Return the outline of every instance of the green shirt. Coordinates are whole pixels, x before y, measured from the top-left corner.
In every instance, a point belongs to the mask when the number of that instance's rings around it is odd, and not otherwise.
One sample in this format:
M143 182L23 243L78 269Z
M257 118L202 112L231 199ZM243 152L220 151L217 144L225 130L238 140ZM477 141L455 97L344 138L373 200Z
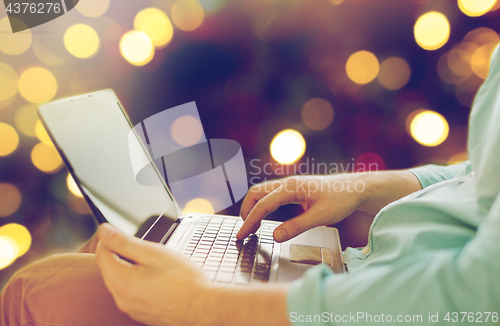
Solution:
M500 47L497 47L492 57L489 76L476 95L469 123L468 150L470 161L447 167L430 165L410 170L421 182L423 189L386 206L376 216L370 229L367 252L352 248L346 249L345 258L349 272L344 274L332 274L328 268L321 265L311 269L299 280L293 283L288 295L288 308L291 322L295 325L375 324L394 323L417 325L434 324L474 324L481 321L483 325L499 325L500 302L500 174L497 170L500 165Z

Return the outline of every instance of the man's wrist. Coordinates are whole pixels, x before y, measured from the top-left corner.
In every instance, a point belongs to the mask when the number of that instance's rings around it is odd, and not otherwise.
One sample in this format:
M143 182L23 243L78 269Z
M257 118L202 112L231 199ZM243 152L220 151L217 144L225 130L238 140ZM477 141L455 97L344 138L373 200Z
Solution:
M376 215L380 209L390 203L416 191L422 189L420 183L414 174L408 171L384 171L382 172L367 172L362 175L365 186L365 191L360 196L360 204L357 209L363 211Z

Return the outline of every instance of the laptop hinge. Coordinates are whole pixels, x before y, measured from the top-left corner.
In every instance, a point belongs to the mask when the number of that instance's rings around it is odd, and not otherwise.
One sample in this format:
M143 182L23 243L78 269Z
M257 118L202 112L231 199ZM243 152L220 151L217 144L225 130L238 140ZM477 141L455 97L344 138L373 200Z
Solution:
M175 230L182 220L183 219L179 218L170 226L169 230L168 230L160 241L159 243L164 244L166 243Z

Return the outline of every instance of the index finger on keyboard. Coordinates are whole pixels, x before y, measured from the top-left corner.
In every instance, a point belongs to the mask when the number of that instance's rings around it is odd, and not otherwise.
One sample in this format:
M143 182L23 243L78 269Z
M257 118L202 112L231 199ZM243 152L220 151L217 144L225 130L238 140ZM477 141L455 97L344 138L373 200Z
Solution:
M292 191L287 191L282 185L260 199L256 203L251 210L236 236L238 240L244 239L250 234L258 229L261 221L269 214L273 212L281 206L287 204L296 202L296 194Z

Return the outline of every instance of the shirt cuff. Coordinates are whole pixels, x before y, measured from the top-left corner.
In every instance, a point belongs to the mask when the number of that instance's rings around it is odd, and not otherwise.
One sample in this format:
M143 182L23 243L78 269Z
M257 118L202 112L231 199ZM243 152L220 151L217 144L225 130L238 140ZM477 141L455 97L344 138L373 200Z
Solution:
M407 170L416 176L420 183L423 189L436 183L447 180L451 179L461 174L470 169L470 161L466 161L458 164L446 166L431 165L427 165Z

